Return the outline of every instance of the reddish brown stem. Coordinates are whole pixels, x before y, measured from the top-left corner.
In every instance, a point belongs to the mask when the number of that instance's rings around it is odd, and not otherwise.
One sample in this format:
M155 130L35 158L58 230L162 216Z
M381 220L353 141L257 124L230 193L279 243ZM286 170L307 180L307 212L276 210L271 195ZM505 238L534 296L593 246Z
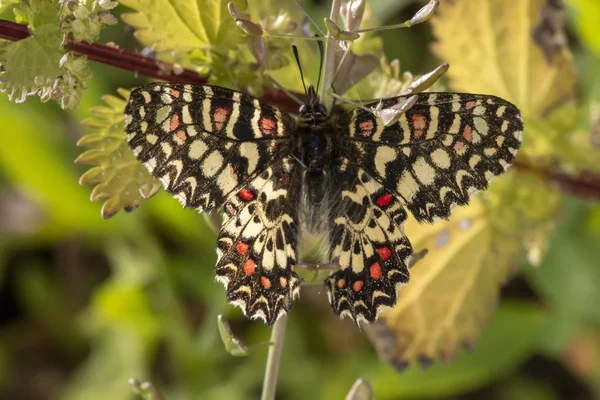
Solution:
M91 60L165 81L202 84L207 82L206 78L200 77L197 72L186 69L180 70L177 74L174 65L124 50L96 43L80 42L68 39L64 48L79 55L87 57ZM522 161L514 163L516 168L533 172L543 176L556 183L564 190L570 193L594 199L600 199L600 175L585 172L576 177L570 176L563 172L542 167ZM0 20L0 38L13 41L21 40L30 36L29 29L25 26L10 21ZM289 98L286 94L279 90L271 90L264 93L263 100L287 111L297 111L298 105Z

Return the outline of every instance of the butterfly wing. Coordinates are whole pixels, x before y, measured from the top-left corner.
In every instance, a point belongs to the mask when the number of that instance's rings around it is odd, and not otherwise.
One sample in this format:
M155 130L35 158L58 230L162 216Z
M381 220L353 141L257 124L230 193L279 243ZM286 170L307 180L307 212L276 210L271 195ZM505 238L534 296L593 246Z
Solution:
M340 264L340 269L326 280L330 301L335 312L341 315L350 315L353 319L373 322L381 310L395 304L397 286L408 281L408 262L412 250L403 230L403 223L406 218L405 206L421 222L431 222L438 218L449 218L451 207L467 204L470 197L478 191L487 188L492 179L506 170L512 162L519 148L523 126L519 110L512 104L494 96L448 93L427 93L418 95L418 101L395 124L385 127L380 119L360 108L341 117L338 123L338 133L342 140L339 173L342 188L337 195L337 204L330 223L331 261ZM388 107L407 99L401 97L383 101L382 107Z
M245 314L251 317L260 317L270 324L289 309L299 290L299 279L293 271L296 260L296 243L297 215L300 183L297 170L289 158L292 140L287 134L293 131L295 122L285 113L250 96L223 88L205 85L190 85L175 83L153 83L133 91L125 110L127 139L135 155L174 197L178 198L182 204L205 212L224 207L224 222L218 237L217 279L225 284L229 301L241 307Z
M297 261L298 212L301 180L297 163L288 157L270 167L226 203L224 209L224 222L218 238L218 246L217 279L223 282L227 289L228 300L242 309L246 315L252 318L261 318L270 325L281 315L290 310L293 301L299 294L299 279L293 268Z
M295 127L292 118L279 110L243 93L208 85L191 85L176 83L153 83L133 90L125 110L125 127L127 138L135 156L147 167L151 174L159 179L167 191L176 197L183 205L195 208L202 212L210 212L222 206L228 197L266 170L268 166L290 152L290 138L285 134Z
M342 317L349 316L356 321L373 322L382 310L395 304L397 288L409 280L408 263L412 253L412 248L403 230L403 223L407 217L406 212L399 201L367 172L347 159L342 159L336 171L336 180L340 189L334 196L340 200L331 216L330 225L330 261L339 265L340 269L325 280L328 290L328 296L334 312Z
M451 93L419 93L417 103L405 112L395 124L385 127L379 119L372 114L360 109L354 110L339 121L339 125L349 139L344 149L350 160L360 160L361 166L406 206L419 222L431 222L438 218L449 218L451 207L467 204L470 197L479 190L486 189L491 181L510 166L520 146L523 124L519 110L512 104L495 96ZM383 107L389 107L407 98L399 97L383 101Z

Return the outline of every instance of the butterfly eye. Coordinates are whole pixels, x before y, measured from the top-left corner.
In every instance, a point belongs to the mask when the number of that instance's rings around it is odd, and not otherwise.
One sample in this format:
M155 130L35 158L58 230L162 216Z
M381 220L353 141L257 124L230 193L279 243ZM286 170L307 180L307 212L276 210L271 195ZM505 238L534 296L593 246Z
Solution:
M299 112L302 116L302 114L306 114L309 110L308 106L305 104L301 105L301 106L299 110Z
M327 110L325 106L322 104L318 104L316 107L317 114L318 113L324 115L328 114L327 113Z

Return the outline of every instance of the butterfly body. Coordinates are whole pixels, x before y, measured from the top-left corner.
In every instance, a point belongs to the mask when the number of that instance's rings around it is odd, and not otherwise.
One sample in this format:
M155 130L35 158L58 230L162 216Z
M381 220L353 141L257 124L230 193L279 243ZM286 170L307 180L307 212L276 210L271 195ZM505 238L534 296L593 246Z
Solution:
M314 89L309 86L307 103L300 108L298 117L293 117L264 102L242 93L214 86L170 83L153 83L133 91L125 111L127 139L135 155L183 205L205 212L223 209L223 224L218 236L216 276L226 287L228 300L253 318L262 318L269 324L288 311L299 293L300 279L296 273L298 240L303 232L326 232L328 237L328 261L341 267L324 281L334 313L360 321L373 322L382 310L395 304L397 288L409 281L408 264L413 250L403 228L408 209L420 222L431 222L438 218L448 218L452 206L466 204L472 194L486 188L491 180L509 167L517 152L521 140L522 122L518 109L510 103L493 96L449 93L420 93L417 102L390 127L370 112L358 108L333 119L318 101ZM382 101L382 107L389 107L406 98L398 97Z

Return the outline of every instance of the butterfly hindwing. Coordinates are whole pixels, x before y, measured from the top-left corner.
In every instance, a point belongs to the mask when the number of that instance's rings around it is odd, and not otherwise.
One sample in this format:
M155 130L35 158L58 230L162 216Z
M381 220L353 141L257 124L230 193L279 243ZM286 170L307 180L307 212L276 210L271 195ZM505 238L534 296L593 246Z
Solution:
M299 278L295 272L298 222L298 205L300 197L300 180L298 164L286 157L270 167L262 174L242 189L225 204L223 225L218 237L218 260L216 269L217 279L225 284L229 301L234 304L240 306L247 316L253 318L262 318L270 325L282 314L288 312L299 291Z
M290 152L290 138L286 135L294 127L294 121L286 114L271 106L243 93L208 85L191 85L175 83L153 83L133 90L125 110L125 126L128 141L134 154L163 185L167 191L175 196L183 205L196 208L200 211L211 211L220 207L230 195L259 175L276 159Z
M406 212L398 199L362 169L353 164L347 159L342 159L338 165L336 181L340 182L340 189L336 192L337 205L330 218L330 261L339 265L340 269L326 280L330 302L335 313L341 316L348 315L356 321L374 322L377 316L384 308L393 306L396 301L396 292L399 286L408 282L409 274L407 265L413 250L403 230L403 224L406 218Z
M519 110L512 104L495 96L451 93L419 93L417 103L405 112L396 123L386 128L376 116L361 109L354 110L340 119L338 126L341 134L347 136L347 144L343 150L349 159L355 160L388 190L401 200L419 222L430 222L438 218L448 218L451 208L456 205L465 205L473 194L488 187L492 179L502 173L511 165L520 145L523 125ZM407 98L400 97L384 100L380 106L387 108Z

